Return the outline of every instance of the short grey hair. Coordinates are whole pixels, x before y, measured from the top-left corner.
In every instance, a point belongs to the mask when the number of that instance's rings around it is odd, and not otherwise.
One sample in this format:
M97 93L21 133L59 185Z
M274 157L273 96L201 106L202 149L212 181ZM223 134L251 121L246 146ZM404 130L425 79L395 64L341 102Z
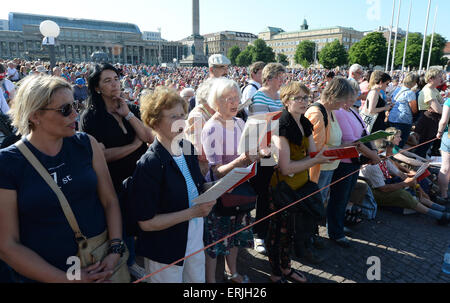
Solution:
M189 87L188 88L184 88L180 93L181 98L182 97L185 97L188 93L192 93L193 96L195 93L194 89Z
M197 89L195 97L196 101L196 105L204 104L207 103L208 98L210 90L212 86L216 79L214 78L208 78L208 79L201 83Z
M208 105L213 109L217 111L218 107L217 105L217 101L227 92L231 90L235 90L239 93L239 98L241 98L241 92L238 85L235 81L225 78L222 77L215 80L211 87L207 101Z
M359 70L361 70L362 72L363 68L361 65L357 64L353 64L350 68L349 70L349 74L352 74L358 71Z

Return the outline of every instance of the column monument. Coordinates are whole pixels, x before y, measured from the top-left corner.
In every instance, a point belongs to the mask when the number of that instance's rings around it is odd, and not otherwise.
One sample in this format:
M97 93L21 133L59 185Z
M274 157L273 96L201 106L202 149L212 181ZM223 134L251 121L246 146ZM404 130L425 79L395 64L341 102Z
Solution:
M180 63L183 66L206 66L208 61L204 53L204 38L200 34L199 27L200 29L199 23L200 19L199 14L199 0L192 0L192 19L193 31L192 35L186 38L181 41L185 48L185 55Z

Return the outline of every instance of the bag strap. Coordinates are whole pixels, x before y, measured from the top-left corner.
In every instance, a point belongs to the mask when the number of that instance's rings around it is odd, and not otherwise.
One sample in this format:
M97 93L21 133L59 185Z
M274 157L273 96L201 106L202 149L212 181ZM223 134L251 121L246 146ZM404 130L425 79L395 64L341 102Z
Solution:
M323 116L324 121L325 125L325 127L327 127L329 122L328 119L328 114L324 106L318 102L316 102L311 105L311 106L315 106L319 108Z
M66 198L63 193L54 180L34 155L25 144L22 139L15 143L15 145L24 156L36 170L47 183L56 194L61 205L63 212L66 217L71 228L75 234L75 238L77 242L87 239L81 232L75 217L69 204Z

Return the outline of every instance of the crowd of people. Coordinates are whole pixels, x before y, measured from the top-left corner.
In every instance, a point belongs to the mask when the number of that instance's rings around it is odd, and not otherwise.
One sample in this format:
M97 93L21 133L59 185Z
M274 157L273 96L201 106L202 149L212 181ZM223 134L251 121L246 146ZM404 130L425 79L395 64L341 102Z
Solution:
M377 206L395 209L410 209L436 219L438 224L447 225L450 221L448 188L450 173L450 140L448 128L450 118L449 75L439 68L431 68L423 75L407 72L366 71L358 63L347 69L289 69L278 63L255 62L248 68L235 67L224 55L211 55L207 67L170 67L100 63L81 63L59 62L51 70L49 64L18 59L0 63L0 144L0 280L7 282L70 282L68 257L81 255L88 248L90 258L83 263L77 282L130 282L130 276L151 283L215 283L217 258L225 256L224 282L250 283L244 268L236 268L239 248L253 249L267 256L271 267L270 283L306 283L306 274L291 267L292 250L300 260L316 264L323 261L321 250L336 249L319 234L319 226L325 226L330 240L337 246L350 249L353 242L346 236L365 219L373 219ZM249 210L224 213L222 198L204 203L193 202L207 187L238 168L245 168L253 164L257 166L257 175L244 185L256 197L255 214ZM252 116L269 115L279 111L278 130L255 151L238 152L239 142ZM360 156L340 160L325 154L327 150L355 147ZM417 178L417 170L436 156L440 157L440 167L429 166L427 178ZM390 134L387 138L362 143L360 139L381 130ZM289 205L301 199L306 200L280 211L282 202ZM250 228L251 224L274 212L278 213Z

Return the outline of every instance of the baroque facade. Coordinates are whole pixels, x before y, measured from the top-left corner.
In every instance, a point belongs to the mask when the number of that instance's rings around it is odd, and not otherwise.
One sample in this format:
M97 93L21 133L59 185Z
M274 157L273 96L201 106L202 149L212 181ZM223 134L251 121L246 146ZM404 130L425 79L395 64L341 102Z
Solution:
M205 51L208 55L217 54L221 54L227 56L229 49L234 46L238 46L242 52L249 44L254 42L258 37L251 33L240 32L230 31L222 31L220 32L203 35L204 39L204 47Z
M298 44L303 41L308 40L316 43L318 52L328 43L338 40L344 47L348 51L353 44L360 41L364 37L364 33L351 28L337 26L335 27L315 29L310 29L305 19L300 30L291 32L285 32L283 29L274 27L268 27L259 33L258 38L262 39L274 50L275 54L282 53L288 57L289 65L290 67L296 66L294 59L294 57Z
M136 25L125 23L58 17L16 13L9 13L9 30L0 31L0 59L12 59L17 57L26 58L30 60L41 59L47 59L47 52L42 46L43 37L39 30L39 23L45 20L55 21L60 27L60 34L56 40L55 50L57 61L88 62L92 53L96 51L105 52L113 63L132 64L142 64L150 65L165 62L173 62L174 58L181 59L183 54L183 45L178 42L144 40L140 31Z

